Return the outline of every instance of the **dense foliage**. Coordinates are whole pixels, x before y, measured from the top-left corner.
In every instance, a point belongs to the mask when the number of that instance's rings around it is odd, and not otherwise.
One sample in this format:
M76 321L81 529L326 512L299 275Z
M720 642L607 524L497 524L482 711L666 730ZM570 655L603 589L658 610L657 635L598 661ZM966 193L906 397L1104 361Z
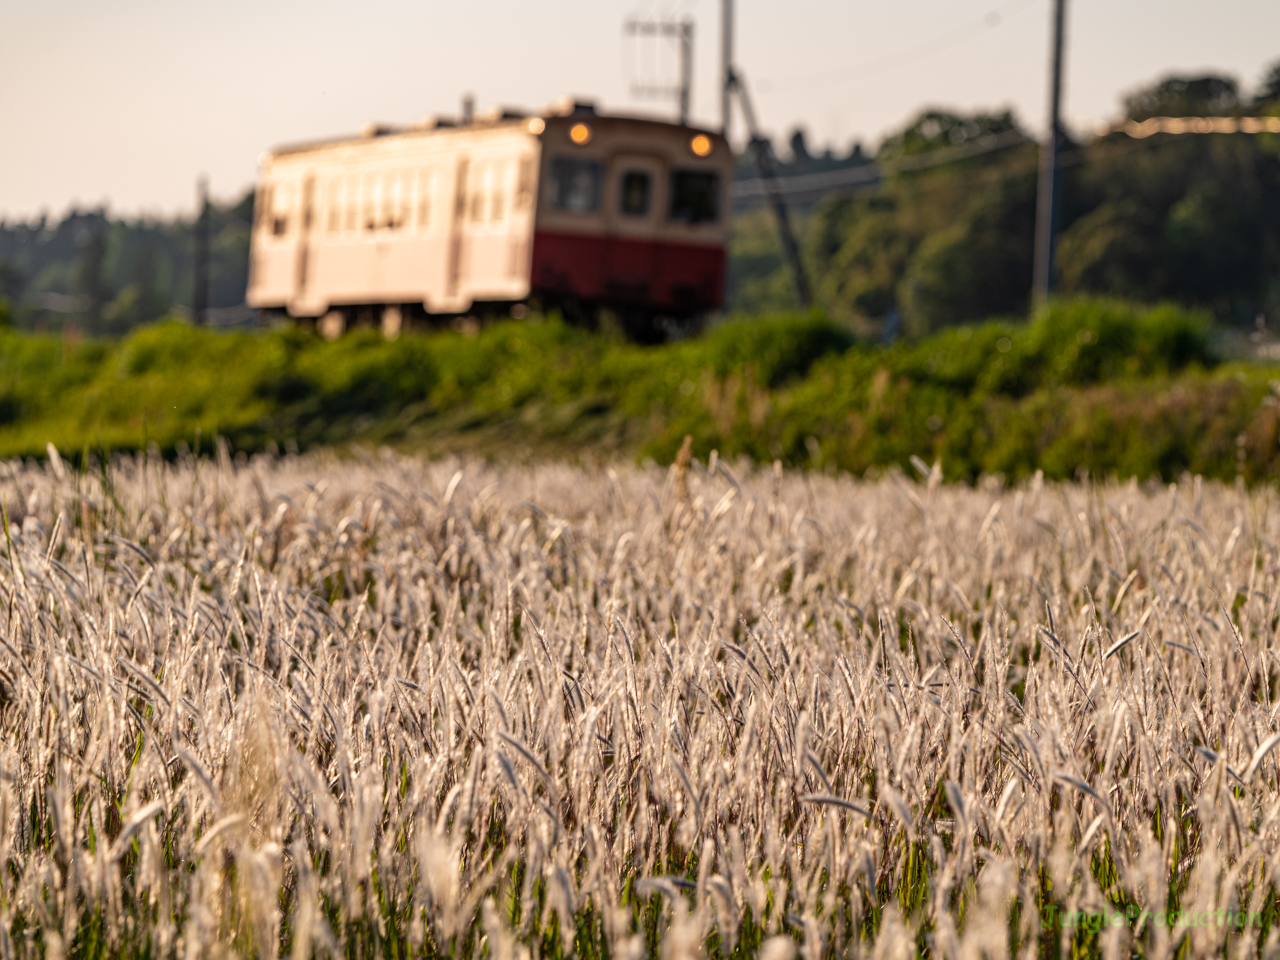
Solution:
M861 322L868 330L893 326L898 316L905 331L917 334L993 316L1025 313L1030 295L1039 147L1030 141L924 171L892 173L895 161L1017 129L1010 115L964 115L929 109L881 145L876 158L891 175L874 190L834 197L803 214L806 261L823 308L834 316ZM1063 157L1062 220L1055 267L1061 292L1177 302L1209 309L1219 320L1252 325L1259 313L1280 324L1280 134L1158 135L1141 141L1117 132L1067 149ZM1270 115L1280 113L1275 68L1250 100L1232 79L1214 76L1167 78L1126 98L1123 115L1139 120L1152 116ZM755 210L735 224L734 297L739 309L779 308L792 300L767 215Z
M184 217L121 219L101 210L72 210L58 221L44 216L29 222L0 223L0 304L7 300L12 321L22 328L56 330L73 326L94 335L118 335L192 303L193 221ZM227 205L211 204L209 211L209 305L218 309L243 304L247 279L253 193Z
M437 450L471 450L500 457L650 455L669 462L687 432L698 450L863 473L868 468L940 459L946 477L972 480L985 473L1071 477L1082 467L1098 473L1175 478L1183 469L1223 478L1280 476L1280 414L1269 366L1216 362L1208 318L1171 307L1142 309L1107 301L1064 301L1027 323L988 322L886 347L859 342L846 328L814 316L729 322L700 339L644 349L552 321L496 324L473 338L452 332L405 336L392 344L368 329L329 343L298 327L232 335L171 322L141 329L119 342L0 333L0 455L41 455L50 440L65 450L140 449L153 442L168 452L224 435L236 449L322 445L358 440Z

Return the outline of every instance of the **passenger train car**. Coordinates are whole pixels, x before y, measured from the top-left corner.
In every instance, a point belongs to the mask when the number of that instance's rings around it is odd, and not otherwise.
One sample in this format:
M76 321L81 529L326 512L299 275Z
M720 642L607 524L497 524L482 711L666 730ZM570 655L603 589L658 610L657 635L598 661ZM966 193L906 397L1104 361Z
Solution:
M317 320L327 336L364 317L378 320L393 337L407 320L425 315L457 316L484 309L507 309L531 300L583 317L610 307L639 335L653 331L656 317L690 320L720 307L724 297L728 200L733 158L725 140L717 133L654 120L597 114L589 104L576 103L532 117L496 111L456 126L438 122L405 129L369 128L361 138L283 148L263 157L253 229L248 304Z

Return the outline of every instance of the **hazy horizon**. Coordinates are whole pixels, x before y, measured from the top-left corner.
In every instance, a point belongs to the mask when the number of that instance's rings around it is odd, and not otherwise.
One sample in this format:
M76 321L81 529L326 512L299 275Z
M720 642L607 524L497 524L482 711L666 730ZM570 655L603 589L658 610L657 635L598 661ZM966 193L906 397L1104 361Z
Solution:
M501 104L536 109L564 95L588 96L606 110L671 114L668 104L634 99L631 82L671 80L672 57L657 65L621 35L629 16L690 16L697 22L692 119L718 127L719 1L707 0L669 4L570 0L537 8L498 0L415 6L400 0L372 0L357 11L339 3L290 0L261 5L233 0L216 7L177 8L152 0L123 0L103 8L81 0L55 0L23 10L7 0L0 10L0 125L8 134L0 159L0 218L12 221L105 204L115 214L168 216L192 209L197 175L207 174L215 198L229 200L252 186L259 153L279 143L355 132L366 121L408 122L430 113L457 114L463 93L473 92L478 108ZM1050 0L921 0L863 10L825 0L788 6L737 0L737 61L750 84L764 128L780 142L797 125L806 129L811 149L845 152L856 139L870 147L927 105L962 110L1010 108L1033 133L1043 129ZM1237 77L1248 92L1280 53L1280 5L1251 0L1173 0L1157 10L1137 0L1068 0L1065 115L1079 129L1116 115L1123 94L1168 73L1223 72Z

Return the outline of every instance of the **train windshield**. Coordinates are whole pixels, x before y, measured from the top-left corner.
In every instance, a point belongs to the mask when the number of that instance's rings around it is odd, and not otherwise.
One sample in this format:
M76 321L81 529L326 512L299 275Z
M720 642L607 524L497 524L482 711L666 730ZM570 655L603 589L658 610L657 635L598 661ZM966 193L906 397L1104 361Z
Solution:
M601 164L596 160L560 157L552 160L550 174L551 199L554 207L567 212L585 214L595 212L599 207L602 172Z
M623 174L622 179L620 205L621 212L631 216L643 216L648 213L650 203L651 181L649 174L641 171L628 171Z
M718 217L719 177L715 172L692 171L676 171L672 173L671 206L670 216L672 220L693 224L715 221Z

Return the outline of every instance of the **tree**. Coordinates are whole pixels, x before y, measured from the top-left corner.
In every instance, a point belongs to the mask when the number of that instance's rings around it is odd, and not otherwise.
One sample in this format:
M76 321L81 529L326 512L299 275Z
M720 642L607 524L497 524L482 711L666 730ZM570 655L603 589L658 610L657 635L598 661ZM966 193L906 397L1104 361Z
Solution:
M77 291L83 299L85 321L90 331L99 332L103 322L105 309L112 297L105 271L107 252L107 226L105 217L101 216L87 218L80 231L76 269L76 283Z
M1210 309L1222 321L1252 324L1260 310L1280 324L1280 152L1273 137L1234 134L1162 135L1139 141L1117 134L1072 148L1064 171L1062 225L1056 259L1063 293L1098 294L1142 301L1170 300ZM805 250L819 303L834 316L865 325L870 334L892 313L901 315L909 333L922 333L946 325L1024 312L1028 302L1037 154L1031 143L914 172L891 173L873 194L829 198L808 217ZM1125 106L1131 117L1223 114L1242 109L1238 86L1230 77L1166 77L1128 96ZM879 147L880 161L939 150L1019 127L1009 113L962 114L935 110L923 112ZM774 276L759 259L750 293L772 290ZM1280 86L1279 64L1266 81Z
M132 327L158 319L168 307L167 298L163 297L158 288L158 252L155 238L143 234L134 245L127 283L104 312L104 331L113 334L124 334Z
M1029 296L1035 188L1035 155L1030 144L1004 153L950 164L925 172L893 175L875 195L833 199L818 208L811 220L807 249L821 304L836 316L856 321L882 321L893 312L901 313L910 332L918 333L941 326L1024 310ZM1010 112L966 115L932 109L917 116L904 130L888 138L879 150L880 160L970 143L981 137L1019 130Z
M885 139L877 153L877 159L884 161L950 147L960 146L983 137L1018 130L1018 126L1011 112L962 114L931 108L921 113L902 131Z
M1194 77L1171 75L1149 87L1139 90L1124 99L1125 116L1133 120L1140 121L1157 116L1215 116L1229 113L1240 106L1239 85L1235 79L1217 75Z
M804 163L810 159L811 155L807 145L805 131L801 128L797 127L791 135L789 143L792 155L792 163Z
M1168 299L1210 308L1220 319L1252 323L1259 311L1279 308L1276 281L1280 276L1280 159L1266 137L1223 134L1192 136L1163 135L1135 143L1122 136L1104 138L1083 149L1082 161L1071 170L1064 193L1070 208L1058 246L1057 260L1063 292L1098 293L1140 300ZM1228 78L1167 78L1126 98L1130 115L1214 115L1239 102L1236 83Z
M900 213L898 199L887 192L859 199L841 198L818 210L810 232L809 261L816 267L818 299L829 310L844 318L879 319L896 307L898 284L919 241L919 236L908 227Z
M1103 202L1077 220L1060 236L1057 247L1057 259L1062 291L1068 293L1103 291L1139 300L1149 298L1161 285L1157 280L1159 272L1159 229L1137 198L1123 197Z
M24 271L15 263L7 259L0 258L0 296L6 299L12 303L20 300L25 289L27 278Z
M131 284L137 291L137 310L133 318L133 323L144 323L158 318L167 308L158 289L158 254L155 241L150 237L142 237L131 267Z
M1036 177L1030 171L1000 178L974 196L963 217L952 225L928 236L915 253L899 286L899 300L908 332L919 335L947 326L994 316L1025 313L1029 302L1035 213Z
M1280 60L1276 60L1265 72L1253 99L1254 106L1280 101Z

